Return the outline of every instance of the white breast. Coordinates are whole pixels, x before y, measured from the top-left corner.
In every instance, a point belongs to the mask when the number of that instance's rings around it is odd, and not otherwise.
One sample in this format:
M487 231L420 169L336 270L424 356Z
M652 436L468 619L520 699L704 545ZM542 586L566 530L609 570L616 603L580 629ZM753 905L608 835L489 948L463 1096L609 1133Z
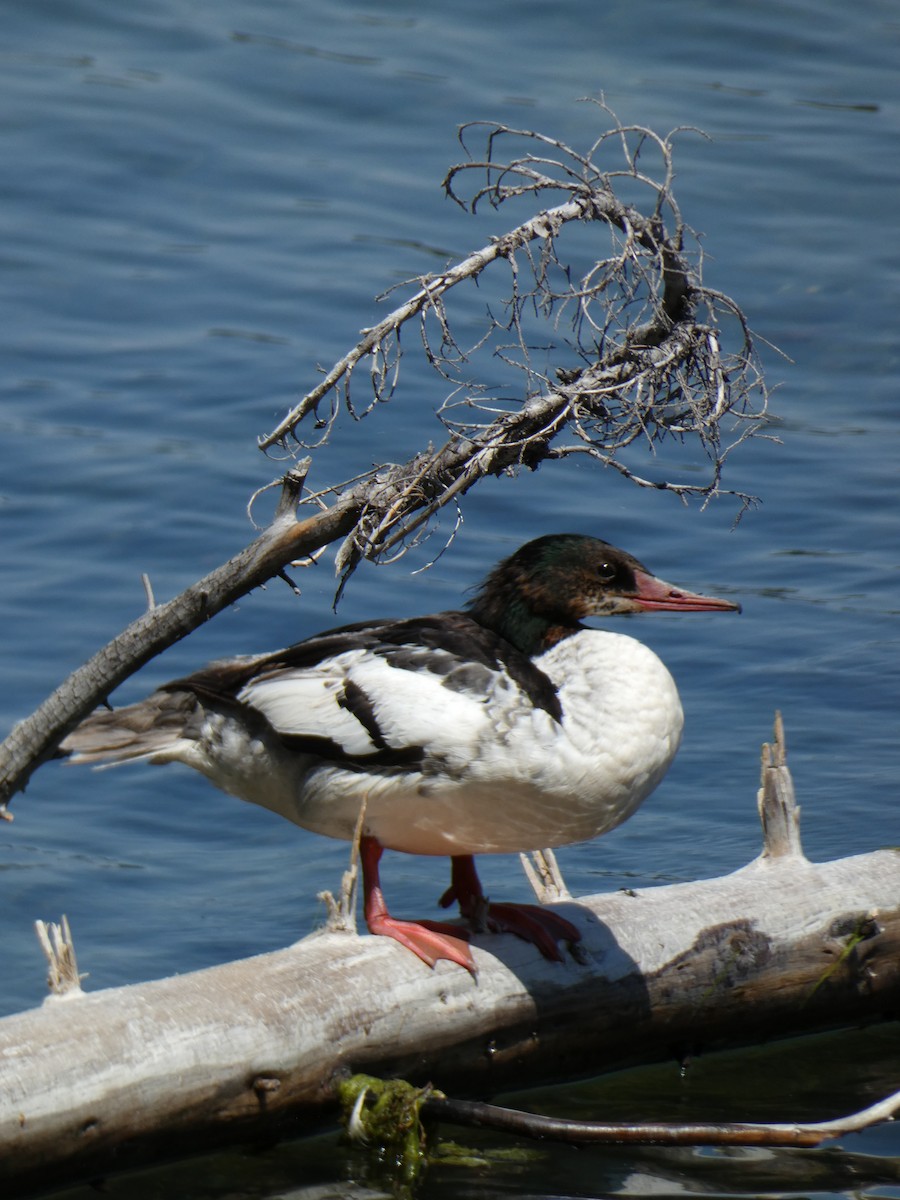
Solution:
M586 630L562 642L537 662L557 685L563 711L561 725L541 711L491 712L491 731L472 758L466 778L450 789L442 780L421 784L417 809L405 806L402 830L391 823L386 844L421 852L440 832L440 853L509 852L574 843L591 839L625 821L657 786L677 752L684 720L675 684L662 662L642 644L622 635Z

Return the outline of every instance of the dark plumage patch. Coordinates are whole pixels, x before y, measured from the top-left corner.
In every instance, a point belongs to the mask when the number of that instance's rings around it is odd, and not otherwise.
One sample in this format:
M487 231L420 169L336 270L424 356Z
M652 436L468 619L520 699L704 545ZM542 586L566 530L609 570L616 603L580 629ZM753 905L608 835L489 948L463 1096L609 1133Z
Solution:
M479 666L508 674L527 696L535 707L543 709L557 721L562 719L562 711L555 685L527 656L495 632L479 624L474 618L463 612L450 611L429 616L387 623L378 630L379 645L372 647L375 652L383 655L393 665L430 670L448 677L447 686L455 686L448 680L452 672ZM430 657L422 654L422 647L439 652ZM472 672L469 677L473 682L476 676Z
M378 723L373 704L371 699L363 689L349 679L344 685L342 692L337 701L340 707L351 713L363 727L369 735L373 743L378 750L385 750L390 747Z
M288 750L321 759L324 763L339 767L345 770L372 773L377 772L388 775L420 771L431 773L434 765L427 759L422 746L406 746L398 749L387 745L369 754L349 754L340 743L325 737L284 734L275 734Z
M386 620L353 624L318 635L270 655L213 663L194 675L165 684L165 690L181 690L224 700L233 699L253 678L271 676L283 670L307 670L317 667L327 658L360 649L384 657L392 666L448 676L447 686L457 686L449 681L454 671L470 669L469 680L475 682L472 665L508 673L536 708L544 709L554 720L561 721L562 711L555 685L523 652L465 612L449 611L428 616L401 620ZM360 719L356 707L349 709ZM358 697L347 702L358 705Z

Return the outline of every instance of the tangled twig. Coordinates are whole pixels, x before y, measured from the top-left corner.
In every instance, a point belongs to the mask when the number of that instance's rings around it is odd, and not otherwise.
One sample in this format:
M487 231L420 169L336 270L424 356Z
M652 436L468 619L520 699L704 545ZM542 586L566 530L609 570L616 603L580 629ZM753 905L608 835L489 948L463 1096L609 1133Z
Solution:
M338 558L346 577L361 557L378 559L407 549L433 514L487 474L580 454L591 457L638 485L695 497L736 496L743 511L756 497L722 488L722 472L729 453L765 425L767 393L748 323L736 301L702 283L702 249L682 218L673 193L673 136L618 123L581 154L558 139L528 130L474 123L461 129L462 145L475 128L484 133L485 154L452 166L443 183L448 196L474 215L486 203L497 209L540 201L547 206L443 272L415 280L416 292L364 336L260 443L263 448L306 446L305 422L314 414L316 444L328 438L343 407L355 419L376 411L401 385L401 327L416 320L424 358L451 390L436 411L449 437L445 445L400 467L372 471L373 495ZM686 479L646 470L642 459L666 439L696 446L709 466L704 478L696 473L696 453ZM476 278L487 308L473 334L471 309L458 312L457 285ZM366 359L371 397L364 410L351 401L351 376ZM597 224L606 228L608 242L598 256ZM474 175L479 181L466 197L462 188Z

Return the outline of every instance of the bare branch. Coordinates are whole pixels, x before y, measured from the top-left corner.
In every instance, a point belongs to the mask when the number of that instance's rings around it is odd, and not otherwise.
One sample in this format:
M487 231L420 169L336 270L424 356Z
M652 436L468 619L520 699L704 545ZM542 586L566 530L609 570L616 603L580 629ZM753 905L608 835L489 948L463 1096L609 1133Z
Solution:
M408 321L417 320L425 360L453 389L435 413L451 438L442 449L412 459L406 479L391 475L396 500L389 508L380 503L376 472L372 500L338 557L345 581L360 558L381 559L402 549L446 503L455 502L483 475L583 452L641 487L671 491L685 499L735 494L743 511L756 497L722 488L723 467L730 452L766 425L767 393L748 324L736 301L703 284L703 250L684 223L673 193L673 140L637 126L615 125L581 153L557 139L529 130L475 123L461 129L461 142L475 128L483 136L486 153L450 167L443 184L449 197L474 214L484 200L494 207L538 200L552 203L440 274L417 280L414 294L370 331L260 444L264 448L302 442L304 419L328 398L329 412L313 432L328 437L343 403L353 418L374 412L399 386L401 330ZM652 478L635 468L632 447L651 449L668 438L695 442L711 466L707 478ZM462 319L448 307L453 288L475 279L489 298L481 332L471 336L471 306L466 309L467 340L461 337ZM372 359L370 404L363 410L349 400L350 374L366 355ZM604 225L610 237L606 253L597 256L597 239L584 231ZM497 367L513 381L500 400ZM552 445L566 429L574 434L577 445ZM415 497L413 519L400 514ZM467 197L461 189L473 177L476 182Z

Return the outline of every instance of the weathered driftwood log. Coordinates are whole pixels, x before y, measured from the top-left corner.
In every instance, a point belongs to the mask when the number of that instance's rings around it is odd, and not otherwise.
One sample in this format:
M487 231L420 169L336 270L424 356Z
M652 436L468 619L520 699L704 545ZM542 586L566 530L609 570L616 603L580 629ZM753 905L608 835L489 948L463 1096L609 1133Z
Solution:
M0 1020L0 1175L6 1195L223 1144L301 1135L333 1116L336 1081L348 1072L399 1075L414 1082L432 1081L450 1093L488 1095L506 1088L576 1077L666 1057L894 1016L900 1007L900 852L885 850L820 865L810 864L800 850L790 777L779 744L765 748L760 806L767 842L762 856L727 878L562 901L563 912L584 931L578 959L554 965L511 935L475 938L478 979L444 961L433 972L391 940L325 931L279 952L151 983L84 995L69 969L66 990L35 1010Z

